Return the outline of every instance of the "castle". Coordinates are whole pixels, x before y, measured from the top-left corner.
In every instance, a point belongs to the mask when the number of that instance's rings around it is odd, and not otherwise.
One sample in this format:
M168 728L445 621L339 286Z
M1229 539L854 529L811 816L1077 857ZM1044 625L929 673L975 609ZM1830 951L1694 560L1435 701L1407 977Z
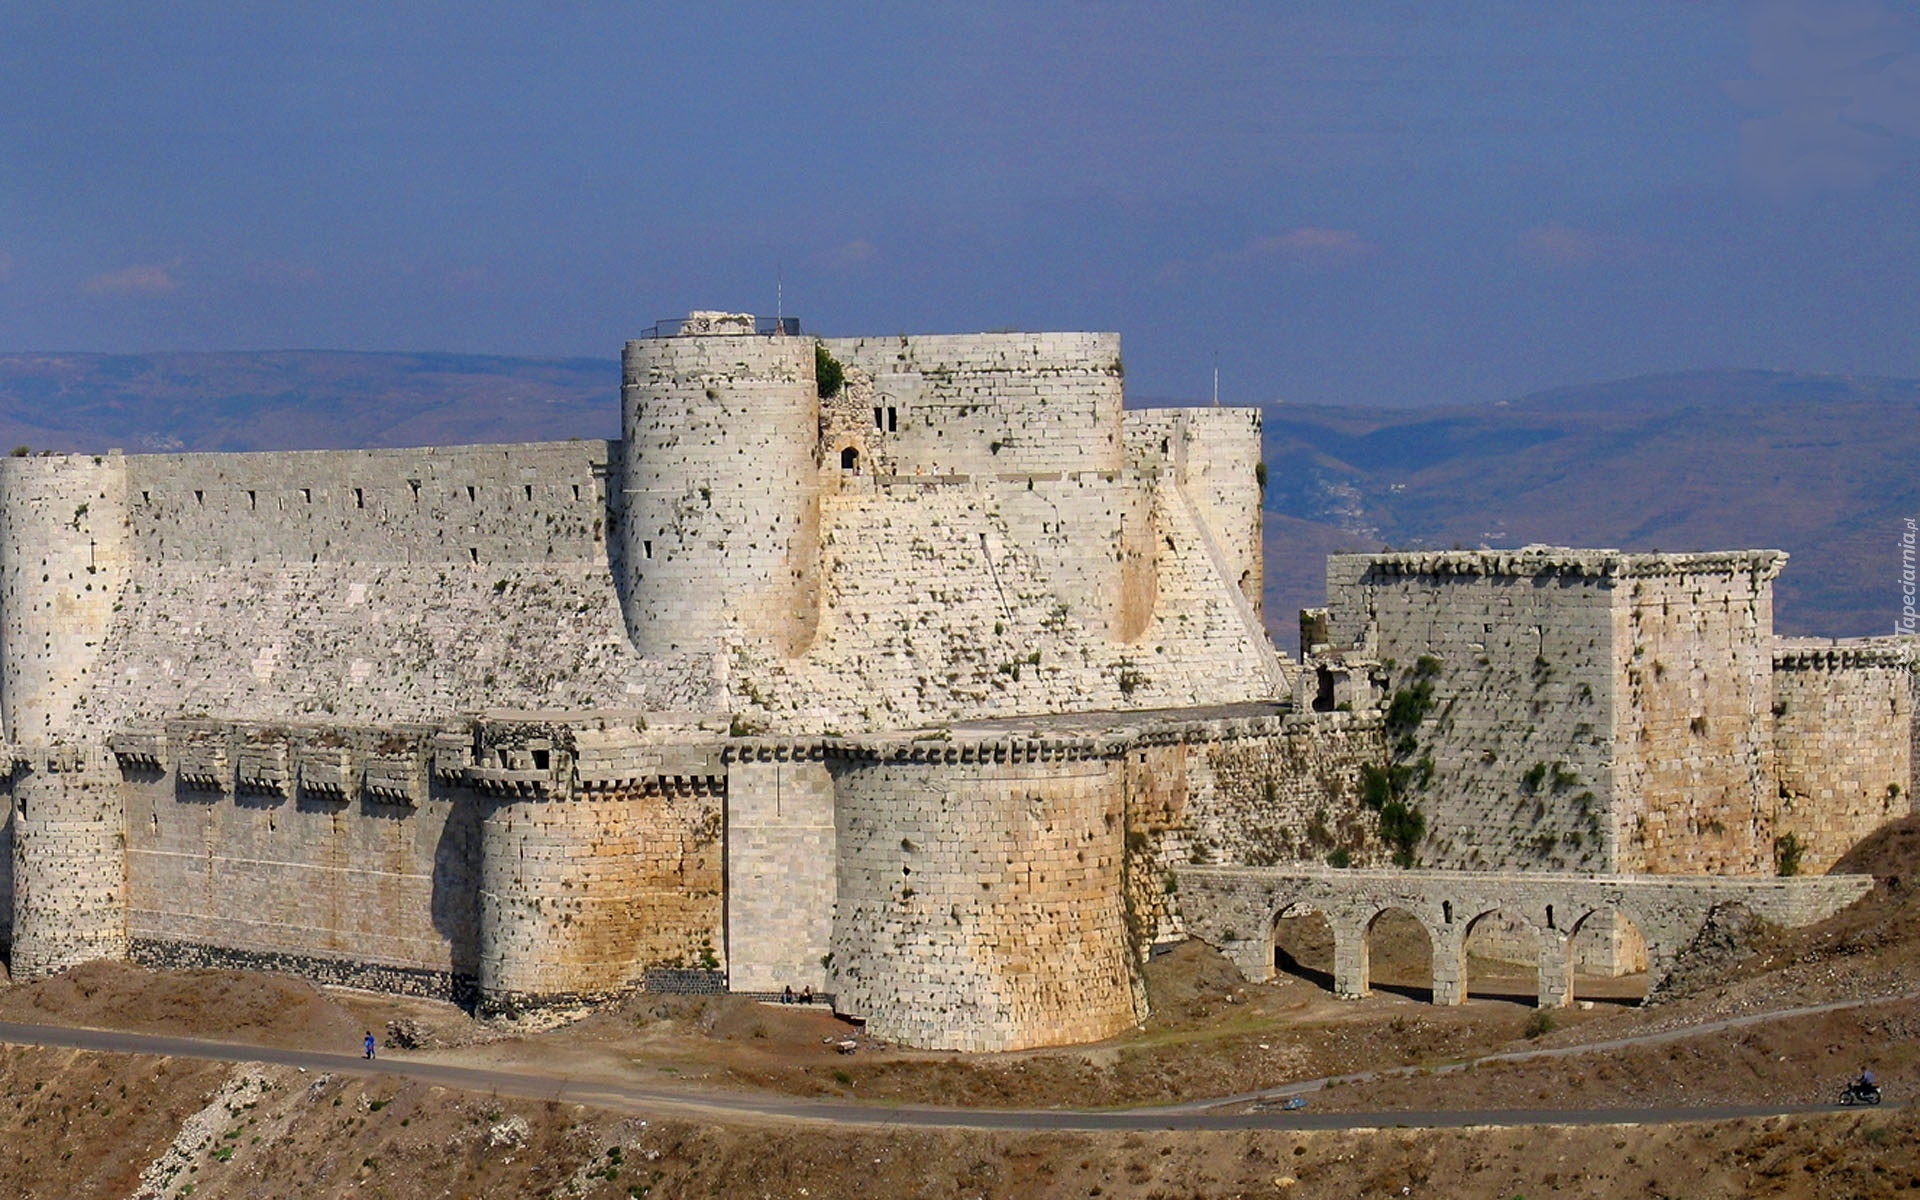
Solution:
M1106 1037L1143 1019L1142 957L1184 930L1179 876L1197 864L1409 863L1462 869L1772 875L1784 845L1812 872L1911 802L1914 658L1908 642L1784 643L1770 629L1775 554L1649 555L1544 550L1335 557L1326 609L1307 614L1304 663L1278 656L1261 626L1260 430L1255 409L1123 410L1119 338L1099 333L813 339L792 322L699 312L625 346L621 440L343 452L18 457L0 461L0 710L11 771L0 841L0 928L17 978L96 958L285 969L333 982L470 999L492 1013L601 997L633 989L759 992L811 986L882 1035L916 1045L1000 1049Z

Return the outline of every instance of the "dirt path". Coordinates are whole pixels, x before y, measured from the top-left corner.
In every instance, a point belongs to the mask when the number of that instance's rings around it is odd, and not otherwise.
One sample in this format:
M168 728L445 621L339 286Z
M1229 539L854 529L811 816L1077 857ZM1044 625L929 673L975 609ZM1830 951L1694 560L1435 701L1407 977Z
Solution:
M1412 1069L1373 1071L1299 1083L1262 1093L1182 1104L1103 1112L1067 1109L960 1109L918 1105L883 1106L718 1092L690 1087L650 1088L560 1075L529 1068L481 1068L391 1055L371 1061L348 1055L143 1034L0 1022L0 1040L12 1044L233 1063L254 1062L334 1074L397 1075L436 1085L557 1102L580 1103L617 1111L702 1119L746 1117L850 1125L999 1130L1098 1131L1300 1129L1362 1129L1382 1125L1380 1113L1273 1109L1261 1102L1344 1084L1374 1082L1414 1073ZM1390 1125L1433 1128L1664 1123L1763 1117L1818 1111L1815 1105L1729 1105L1396 1111ZM1769 1014L1754 1014L1693 1028L1623 1038L1590 1047L1565 1047L1489 1056L1445 1068L1459 1071L1493 1061L1518 1062L1616 1050L1859 1006L1845 1002Z

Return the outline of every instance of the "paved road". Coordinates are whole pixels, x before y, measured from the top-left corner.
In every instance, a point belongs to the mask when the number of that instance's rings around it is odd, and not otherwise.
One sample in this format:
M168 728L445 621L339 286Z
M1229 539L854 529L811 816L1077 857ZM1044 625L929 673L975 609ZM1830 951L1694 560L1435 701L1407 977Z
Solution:
M1325 1079L1244 1096L1174 1106L1106 1111L962 1109L795 1099L770 1095L643 1087L597 1080L579 1080L534 1072L457 1066L420 1058L385 1057L369 1062L356 1055L293 1050L156 1035L0 1022L0 1043L229 1062L258 1062L339 1074L390 1075L476 1092L583 1104L659 1118L800 1121L851 1126L953 1128L1036 1131L1279 1130L1673 1123L1823 1111L1825 1106L1743 1106L1601 1109L1338 1113L1275 1109L1273 1102L1324 1086ZM1670 1039L1711 1030L1697 1027L1610 1042L1607 1047ZM1592 1046L1495 1056L1487 1061L1581 1053ZM1791 1014L1773 1013L1715 1023L1711 1028L1727 1028ZM1402 1072L1382 1072L1342 1077L1351 1080L1381 1078ZM1843 1004L1795 1012L1828 1011Z

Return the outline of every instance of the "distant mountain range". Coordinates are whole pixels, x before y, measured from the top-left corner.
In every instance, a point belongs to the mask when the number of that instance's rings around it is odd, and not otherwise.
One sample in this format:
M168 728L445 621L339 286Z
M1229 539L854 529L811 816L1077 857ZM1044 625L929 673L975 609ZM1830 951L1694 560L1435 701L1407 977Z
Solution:
M1323 596L1319 557L1334 549L1506 546L1540 543L1673 551L1744 547L1778 548L1792 556L1776 588L1776 627L1783 632L1837 636L1890 633L1899 607L1900 534L1906 519L1920 514L1920 380L1809 376L1756 370L1717 370L1664 375L1554 390L1507 402L1444 410L1374 410L1272 406L1264 413L1269 471L1267 551L1269 623L1284 637L1280 617Z
M0 442L40 449L97 451L117 446L130 452L381 447L619 436L619 364L602 359L536 359L452 354L283 351L120 355L78 354L0 354Z
M1793 556L1777 587L1777 627L1786 632L1842 636L1891 632L1898 602L1899 540L1905 519L1920 514L1920 380L1810 376L1753 370L1718 370L1643 377L1461 408L1400 410L1272 405L1267 408L1267 618L1282 644L1296 646L1296 609L1323 601L1323 555L1342 550L1548 543L1642 549L1781 548ZM86 451L240 450L501 442L619 436L618 365L602 359L551 360L469 355L289 351L125 355L0 353L0 447Z

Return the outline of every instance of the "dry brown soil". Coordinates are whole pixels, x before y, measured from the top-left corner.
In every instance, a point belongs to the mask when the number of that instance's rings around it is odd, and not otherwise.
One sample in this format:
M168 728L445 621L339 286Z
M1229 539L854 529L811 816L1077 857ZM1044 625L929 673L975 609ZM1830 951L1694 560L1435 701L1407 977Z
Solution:
M1524 1002L1531 980L1498 964L1474 963L1473 1000L1452 1010L1419 1003L1425 945L1406 936L1375 949L1380 975L1397 983L1364 1001L1338 1002L1310 978L1246 985L1218 955L1192 944L1149 965L1156 1015L1140 1032L1092 1047L983 1056L907 1051L875 1043L826 1012L726 998L698 1000L643 996L544 1033L483 1026L449 1005L326 989L280 977L216 971L155 973L104 963L0 990L0 1017L353 1052L363 1031L405 1022L436 1060L637 1082L994 1107L1090 1107L1228 1096L1346 1072L1410 1066L1424 1070L1314 1092L1311 1109L1392 1113L1399 1110L1824 1103L1863 1062L1876 1067L1892 1100L1886 1108L1741 1121L1627 1127L1123 1135L846 1130L747 1120L714 1127L463 1094L397 1079L316 1079L287 1069L253 1069L273 1086L234 1111L215 1105L213 1140L180 1156L167 1195L208 1196L840 1196L1166 1196L1297 1195L1878 1196L1920 1188L1920 1118L1900 1104L1920 1091L1920 1007L1904 996L1920 985L1920 821L1904 822L1868 840L1842 866L1877 876L1872 896L1811 931L1746 931L1743 944L1705 953L1693 992L1648 1009L1603 1001L1558 1013L1544 1032ZM0 1046L0 1196L126 1196L194 1114L246 1067ZM1876 1000L1860 1007L1572 1057L1441 1070L1483 1052L1583 1044L1836 999Z

